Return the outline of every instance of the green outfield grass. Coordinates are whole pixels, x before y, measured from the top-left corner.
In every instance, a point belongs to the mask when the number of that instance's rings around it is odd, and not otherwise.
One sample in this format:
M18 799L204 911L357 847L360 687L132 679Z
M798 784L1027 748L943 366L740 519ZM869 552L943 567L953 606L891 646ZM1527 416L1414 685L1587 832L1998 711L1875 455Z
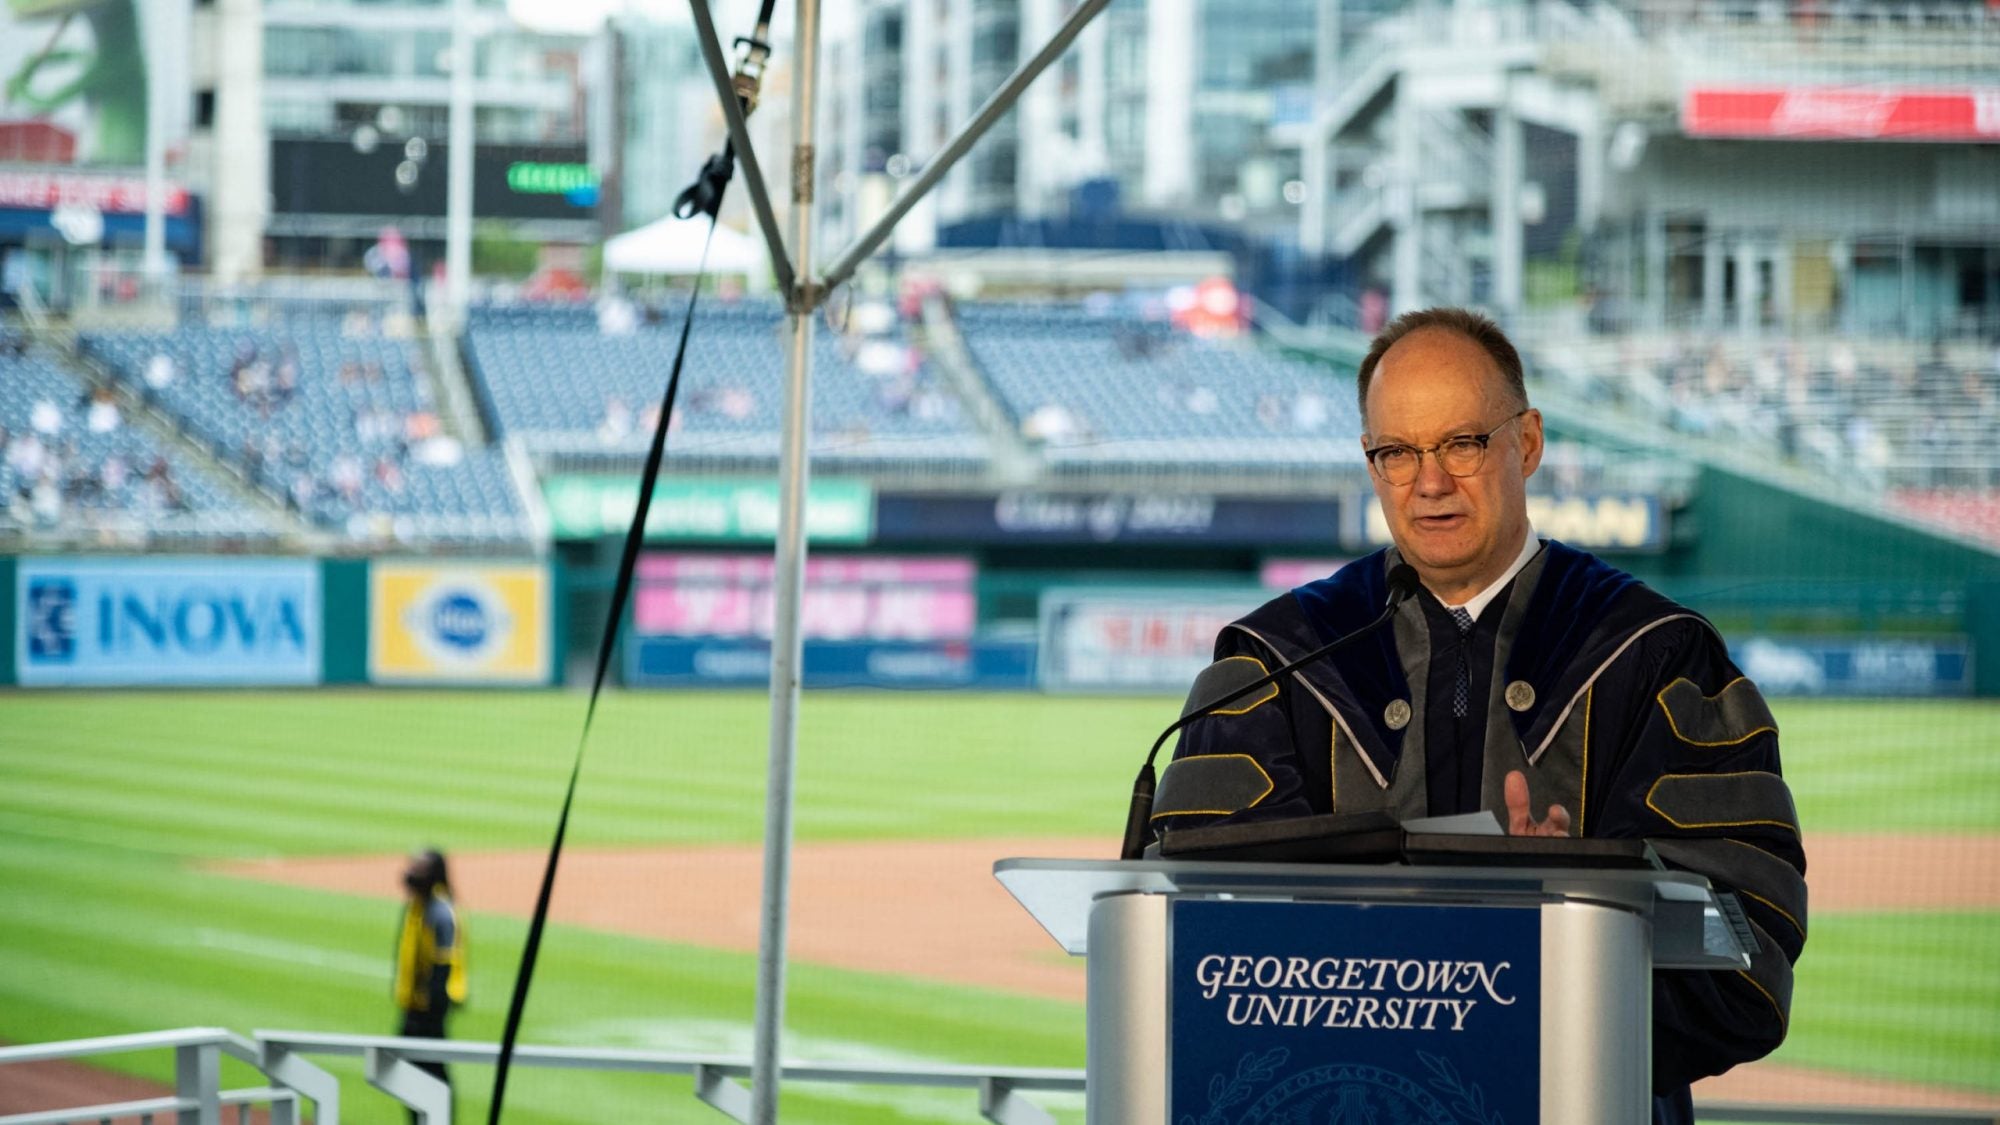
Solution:
M584 703L576 693L429 693L358 691L294 693L15 693L5 697L0 759L0 1040L35 1041L192 1025L371 1033L391 1030L386 978L395 909L383 901L257 884L201 871L195 859L402 852L424 841L455 850L546 847ZM1016 695L833 693L808 695L802 711L797 808L799 840L1117 834L1136 759L1178 707L1172 699L1085 699ZM1801 974L1788 1062L2000 1092L1999 913L1817 917ZM1808 831L2000 832L2000 705L1778 703L1788 769ZM756 841L761 833L767 731L762 693L609 695L579 791L570 840L577 845ZM755 958L554 926L523 1034L528 1041L748 1054ZM786 1050L798 1059L1081 1066L1082 1015L1075 1005L797 964L792 967ZM522 1070L510 1093L510 1121L716 1120L674 1080ZM975 1121L969 1093L829 1089L793 1085L786 1089L786 1120L821 1122ZM518 920L473 913L475 1002L453 1026L461 1038L497 1038L523 929ZM397 1120L348 1066L352 1120ZM466 1071L460 1110L481 1109L490 1071ZM117 1060L134 1072L164 1078L171 1063L164 1057Z

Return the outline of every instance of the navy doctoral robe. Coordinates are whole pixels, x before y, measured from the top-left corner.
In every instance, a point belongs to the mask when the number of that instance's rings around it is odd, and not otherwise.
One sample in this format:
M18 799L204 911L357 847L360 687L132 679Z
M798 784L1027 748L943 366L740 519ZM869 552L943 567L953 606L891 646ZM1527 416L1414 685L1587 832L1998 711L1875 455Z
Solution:
M1507 823L1503 784L1511 770L1526 775L1534 816L1561 803L1577 836L1648 839L1662 860L1738 892L1763 949L1743 972L1657 971L1653 995L1655 1122L1692 1125L1688 1083L1769 1053L1786 1034L1794 963L1806 937L1805 855L1789 791L1781 777L1776 723L1755 687L1731 662L1722 638L1706 620L1592 556L1551 540L1483 612L1472 636L1473 717L1453 722L1451 697L1432 660L1456 662L1456 634L1439 630L1434 599L1424 590L1403 603L1388 627L1326 659L1302 667L1252 703L1196 720L1186 729L1162 783L1156 828L1382 810L1402 819L1489 809ZM1400 561L1392 547L1279 597L1222 630L1214 657L1274 668L1374 619L1386 604L1388 571ZM1234 814L1178 812L1167 799L1174 767L1185 760L1220 754L1249 755L1268 776L1265 795Z

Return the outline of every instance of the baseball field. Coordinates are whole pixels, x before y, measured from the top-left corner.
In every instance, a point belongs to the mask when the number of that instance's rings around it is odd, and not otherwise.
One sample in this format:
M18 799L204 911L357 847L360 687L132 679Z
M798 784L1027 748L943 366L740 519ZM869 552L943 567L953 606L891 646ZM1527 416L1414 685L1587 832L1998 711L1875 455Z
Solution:
M0 1041L31 1042L195 1025L373 1034L394 1030L388 982L402 854L427 843L447 850L470 938L473 999L452 1026L455 1039L496 1039L584 705L578 693L321 691L302 693L12 693L0 724ZM1007 855L1111 855L1138 757L1178 706L1172 699L847 692L806 695L800 737L786 1057L802 1061L971 1063L1069 1067L1083 1064L1082 971L1020 912L987 872ZM1773 701L1806 836L1814 910L1785 1048L1704 1092L1713 1097L2000 1108L2000 703ZM763 693L609 694L589 749L523 1041L743 1055L750 1050L767 723ZM527 1124L720 1120L676 1079L526 1069L512 1079L507 1120ZM786 1121L838 1123L977 1121L969 1093L791 1084L783 1092ZM0 1073L0 1113L40 1107L31 1100L58 1086L168 1080L172 1061L164 1054L110 1060L126 1077L68 1067ZM347 1081L346 1116L361 1123L401 1120L394 1106L362 1084L358 1063L323 1060ZM459 1112L484 1116L490 1070L460 1069ZM1046 1101L1068 1120L1081 1119L1079 1102Z

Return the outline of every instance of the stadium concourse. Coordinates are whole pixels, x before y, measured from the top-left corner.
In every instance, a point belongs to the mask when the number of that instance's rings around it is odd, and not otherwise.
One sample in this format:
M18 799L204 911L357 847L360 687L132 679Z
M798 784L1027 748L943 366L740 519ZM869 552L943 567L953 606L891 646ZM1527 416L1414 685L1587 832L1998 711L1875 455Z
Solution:
M175 326L92 330L35 344L16 333L0 358L0 533L25 541L119 544L306 543L337 551L393 546L449 551L527 547L539 541L537 479L548 472L635 470L646 446L674 344L673 298L644 310L624 297L589 305L490 304L474 308L464 335L433 346L393 301L188 304ZM1258 490L1314 495L1360 482L1359 421L1339 363L1291 358L1264 341L1207 339L1176 327L1163 305L1102 297L1073 302L864 301L817 345L813 453L821 473L1019 487L1228 474ZM1919 348L1901 340L1703 338L1637 333L1528 335L1530 374L1562 432L1565 405L1651 433L1655 441L1710 437L1755 460L1823 476L1860 504L2000 544L2000 471L1989 452L2000 440L2000 353L1964 343ZM700 307L667 470L769 469L777 463L783 311L768 299L711 300ZM1590 445L1557 440L1539 489L1566 492L1604 484L1619 466Z

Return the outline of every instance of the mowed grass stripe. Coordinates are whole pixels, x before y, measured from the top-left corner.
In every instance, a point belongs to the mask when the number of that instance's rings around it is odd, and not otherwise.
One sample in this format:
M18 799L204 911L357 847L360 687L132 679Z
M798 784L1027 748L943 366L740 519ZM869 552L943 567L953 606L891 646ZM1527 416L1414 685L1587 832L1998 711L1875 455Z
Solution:
M251 855L277 850L402 850L411 838L399 828L415 810L463 846L537 847L551 830L570 751L522 746L522 730L547 729L549 716L573 717L575 698L557 693L405 697L383 692L395 709L349 693L111 695L90 699L95 737L87 747L40 731L60 725L77 696L28 695L10 740L25 760L58 759L31 769L62 774L61 759L81 755L103 763L72 783L80 796L66 801L46 788L34 789L29 807L55 807L128 826L158 815L144 803L114 805L117 792L147 792L198 805L202 818L225 815L211 801L234 806ZM798 807L802 838L957 837L981 819L994 831L1028 833L1111 832L1137 751L1162 704L1159 700L1054 700L1023 696L919 697L845 694L812 697L801 735L799 790L815 794ZM609 698L580 786L574 824L578 843L758 839L762 827L766 716L750 696L705 694ZM316 832L291 847L259 823L308 820L331 813L363 832L342 846ZM329 699L347 703L351 715L319 722L279 718L286 699L306 701L309 715L324 715ZM491 741L494 713L520 717L511 740ZM283 755L265 751L272 723L291 732ZM136 729L159 730L164 705L177 712L166 733L137 738ZM431 718L408 720L411 698L433 705ZM114 719L122 713L135 732L121 735ZM223 724L204 714L213 708L234 716ZM196 772L183 738L198 742ZM755 753L717 751L750 742Z
M251 812L289 828L300 817L341 824L419 816L437 811L439 799L397 779L376 779L365 788L335 789L321 782L257 773L234 777L220 773L207 777L178 776L156 785L132 777L108 784L66 785L59 781L23 782L18 785L22 802L42 810L66 808L80 813L94 804L112 817L171 814L177 818L198 819L207 815ZM463 816L475 810L481 819L500 817L512 820L547 819L546 801L499 800L480 794L453 798L462 808L450 810Z
M455 803L479 803L478 819L506 821L474 837L501 846L531 846L548 831L558 790L570 759L582 701L571 693L283 693L33 693L10 698L9 730L0 743L0 769L19 761L26 776L68 775L82 788L130 783L179 794L225 780L240 785L271 777L277 799L318 784L329 801L360 778L373 780L372 799L396 784L437 796L435 811L448 819ZM968 816L991 816L1024 832L1067 834L1100 830L1108 808L1115 820L1125 786L1151 735L1175 710L1170 700L810 692L801 713L799 832L829 837L961 835ZM2000 704L1978 701L1873 702L1776 700L1788 774L1809 831L2000 831L2000 756L1980 752L2000 738ZM607 696L580 790L577 827L581 838L615 843L673 839L755 839L761 827L767 721L761 697L742 692Z
M410 765L412 750L405 746L396 756L370 759L341 748L306 752L291 744L271 754L253 745L204 743L200 745L161 742L140 748L113 750L99 747L63 748L31 747L12 761L12 769L21 776L84 782L117 782L125 779L132 762L144 762L155 776L239 779L245 760L256 761L259 776L279 776L311 785L348 785L356 774L397 774ZM501 796L510 791L544 799L549 785L562 780L567 763L550 754L545 761L495 762L491 750L483 751L487 760L476 762L483 785ZM416 757L436 768L457 768L441 754L418 752Z
M191 857L253 857L269 855L334 853L353 849L402 851L435 833L460 842L460 846L489 847L513 842L550 821L524 805L509 810L483 801L443 811L435 803L356 799L350 793L339 800L294 803L258 802L220 787L203 792L152 793L136 787L119 791L65 790L29 785L19 788L44 813L68 814L80 827L96 817L132 832L152 826L160 852Z
M1926 833L2000 830L2000 756L1990 751L2000 740L2000 700L1867 701L1778 699L1770 701L1780 727L1785 771L1807 831L1908 831Z
M2000 945L2000 911L1831 915L1814 921L1812 936L1797 969L1792 1032L1779 1055L1786 1061L1873 1076L2000 1093L2000 971L1993 954Z
M48 843L91 848L94 852L120 851L150 859L158 859L162 837L158 830L114 826L99 822L81 822L74 816L30 813L17 809L0 808L0 848L11 842Z

